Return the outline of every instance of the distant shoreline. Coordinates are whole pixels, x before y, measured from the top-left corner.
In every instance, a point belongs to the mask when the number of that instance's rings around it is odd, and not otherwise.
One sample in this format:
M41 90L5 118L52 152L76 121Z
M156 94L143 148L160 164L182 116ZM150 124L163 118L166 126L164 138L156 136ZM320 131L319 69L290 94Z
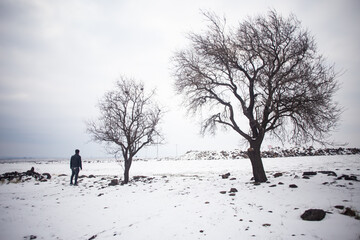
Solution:
M282 149L278 147L269 150L265 150L261 152L262 158L273 158L290 157L313 156L320 156L343 155L353 155L360 154L360 148L324 148L316 149L311 147L307 148L298 148ZM159 160L157 161L180 160L204 160L227 159L247 159L247 153L248 152L236 149L232 150L208 151L204 150L200 151L196 150L191 150L182 155L178 157L147 158L137 158L134 160L140 161ZM0 163L18 163L25 162L44 163L59 162L68 161L68 158L58 157L45 157L41 158L31 157L0 157ZM110 162L117 160L113 157L91 157L89 158L84 158L83 161L86 162Z

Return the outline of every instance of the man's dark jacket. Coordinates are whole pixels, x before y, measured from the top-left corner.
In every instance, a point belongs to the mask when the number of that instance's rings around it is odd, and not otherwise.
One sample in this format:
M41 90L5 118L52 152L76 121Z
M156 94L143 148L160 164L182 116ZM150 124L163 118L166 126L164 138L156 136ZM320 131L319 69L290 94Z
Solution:
M82 169L82 165L81 156L78 154L76 154L72 156L71 159L70 164L70 168L74 168L79 167Z

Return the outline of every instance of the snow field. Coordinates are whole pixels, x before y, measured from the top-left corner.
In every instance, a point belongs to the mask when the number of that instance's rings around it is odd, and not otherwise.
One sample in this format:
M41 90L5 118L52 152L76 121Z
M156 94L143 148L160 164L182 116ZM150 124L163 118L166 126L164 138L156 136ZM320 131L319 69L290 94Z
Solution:
M30 239L31 234L39 239L194 239L360 239L360 220L341 214L342 210L335 208L337 204L360 211L360 182L356 181L336 180L336 177L320 173L307 179L302 178L303 171L335 171L339 177L343 174L354 175L360 178L360 158L357 154L350 156L330 156L263 159L269 182L256 186L250 180L252 175L250 162L246 159L224 160L138 161L134 162L130 171L131 176L141 175L147 177L123 186L108 186L109 181L116 176L121 178L123 171L119 163L106 161L100 162L83 162L84 169L79 175L95 175L95 178L81 177L78 187L69 185L70 171L68 162L34 163L29 162L0 164L1 173L15 171L27 171L33 166L36 172L42 173L49 172L53 177L47 182L38 182L34 180L27 182L0 184L0 239ZM311 208L319 208L328 212L324 220L317 222L303 221L300 217L303 212ZM231 173L228 179L222 179L221 174ZM233 194L229 193L231 188L236 188L238 192ZM289 184L296 184L299 188L289 188ZM272 176L278 172L284 173L279 177Z

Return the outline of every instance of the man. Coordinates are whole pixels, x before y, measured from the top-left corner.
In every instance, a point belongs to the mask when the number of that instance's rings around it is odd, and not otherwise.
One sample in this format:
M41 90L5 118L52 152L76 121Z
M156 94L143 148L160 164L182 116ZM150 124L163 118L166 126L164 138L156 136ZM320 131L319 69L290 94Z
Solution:
M77 148L75 151L75 155L72 156L70 162L70 167L72 171L71 180L70 185L73 185L73 177L75 176L75 183L74 185L77 186L77 182L78 176L80 169L82 170L82 165L81 156L79 154L80 151Z

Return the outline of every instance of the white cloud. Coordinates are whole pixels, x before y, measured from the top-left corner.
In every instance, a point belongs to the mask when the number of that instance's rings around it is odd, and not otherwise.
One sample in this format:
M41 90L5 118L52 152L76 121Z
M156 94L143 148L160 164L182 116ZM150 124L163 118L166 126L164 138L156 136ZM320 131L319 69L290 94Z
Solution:
M85 133L84 121L97 114L96 103L105 91L109 90L118 76L123 74L144 81L148 88L158 88L158 99L170 111L164 120L163 128L169 144L160 147L161 153L174 155L176 144L180 153L190 149L234 148L239 146L239 140L235 133L228 132L217 135L220 141L212 137L200 138L198 134L199 130L196 119L186 117L185 112L181 107L179 97L174 97L170 58L174 52L187 46L186 34L190 31L198 32L205 28L206 23L199 9L212 10L227 17L229 26L234 26L247 16L265 12L272 8L285 15L293 12L314 35L318 41L319 49L342 70L347 70L340 80L344 83L337 99L348 105L352 98L348 98L349 93L353 94L355 103L347 110L353 113L358 106L360 94L356 68L359 64L359 59L356 54L359 50L358 40L359 32L357 25L359 18L357 12L359 4L355 1L260 1L254 2L236 1L122 1L4 1L0 2L0 100L0 132L3 140L6 136L15 143L21 136L32 135L39 140L38 147L25 147L24 143L15 151L6 153L9 144L1 143L0 152L5 155L21 153L20 155L68 156L64 150L72 146L85 147L82 153L96 156L98 152L104 153L96 144L88 144L89 137ZM354 119L345 114L342 124L343 132L354 127ZM360 144L360 140L355 136L343 136L340 131L336 136L341 139L352 139L353 145ZM10 129L17 129L17 133L12 135ZM50 149L40 154L39 149ZM149 149L148 154L156 152Z

